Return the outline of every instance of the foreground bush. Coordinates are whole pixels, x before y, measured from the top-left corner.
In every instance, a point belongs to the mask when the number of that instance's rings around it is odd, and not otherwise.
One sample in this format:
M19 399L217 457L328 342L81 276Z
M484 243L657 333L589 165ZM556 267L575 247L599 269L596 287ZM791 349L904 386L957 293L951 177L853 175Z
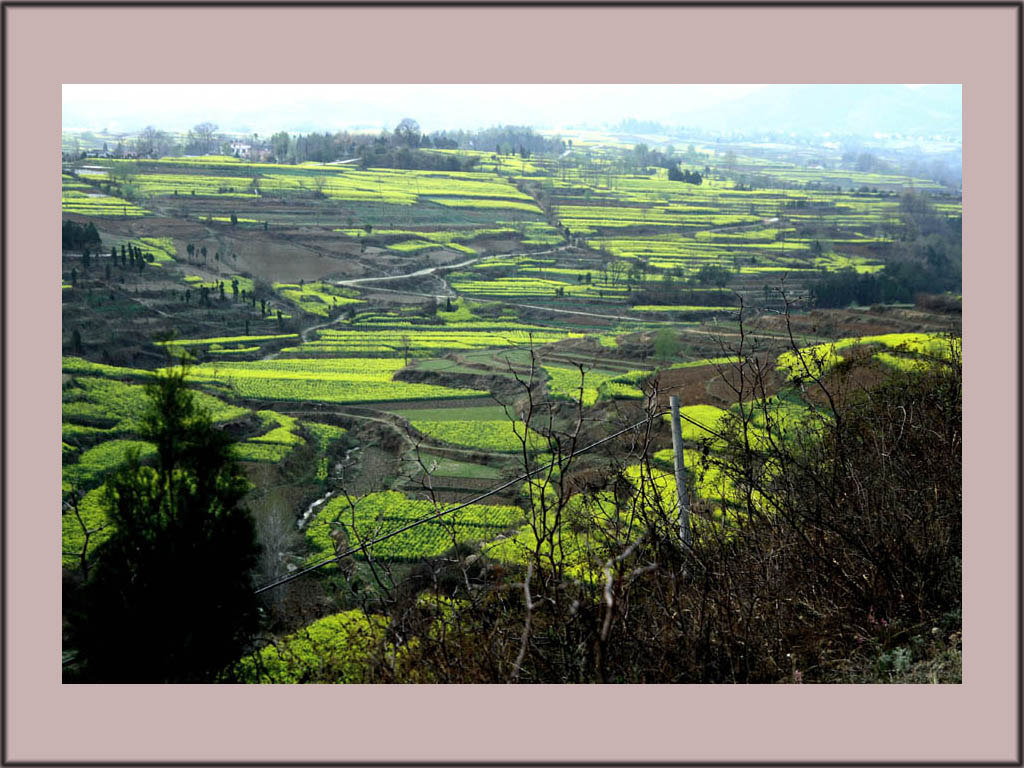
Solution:
M961 587L961 368L957 346L949 356L913 370L883 371L868 359L844 364L822 376L811 376L803 395L817 409L819 428L787 433L784 442L766 428L752 444L750 437L758 401L721 423L724 448L716 453L717 470L730 476L735 504L726 524L694 519L695 540L691 551L681 549L673 525L674 511L659 504L635 504L634 532L602 542L603 552L591 551L591 575L567 574L553 554L562 543L539 528L537 556L524 558L525 568L490 563L481 586L454 582L459 606L440 615L422 611L394 611L391 624L396 636L416 638L403 651L401 664L376 666L379 680L446 682L804 682L959 681ZM544 511L548 517L570 509L553 504Z

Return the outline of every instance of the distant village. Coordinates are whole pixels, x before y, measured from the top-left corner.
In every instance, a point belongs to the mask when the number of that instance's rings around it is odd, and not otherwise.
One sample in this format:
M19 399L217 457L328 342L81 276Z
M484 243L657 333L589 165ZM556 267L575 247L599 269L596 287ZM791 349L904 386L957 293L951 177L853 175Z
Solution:
M138 141L123 141L118 141L111 149L110 142L105 141L100 148L93 147L76 150L72 149L62 149L61 156L62 162L72 162L77 160L93 158L134 159L157 159L166 155L162 147L155 146L147 150L139 151ZM223 141L219 148L221 154L249 160L269 163L274 157L270 141L239 141ZM183 153L184 157L201 155L210 153L199 151L190 153Z

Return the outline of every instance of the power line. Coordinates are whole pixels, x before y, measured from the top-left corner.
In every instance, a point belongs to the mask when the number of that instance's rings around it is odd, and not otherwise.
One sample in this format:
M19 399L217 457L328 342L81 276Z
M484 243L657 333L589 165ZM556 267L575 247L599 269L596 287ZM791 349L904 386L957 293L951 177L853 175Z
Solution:
M365 551L367 547L382 542L408 530L464 508L524 480L537 473L553 467L560 462L556 459L548 463L527 472L454 507L448 508L416 520L371 540L321 561L261 587L255 590L254 594L259 594L294 580L306 574L361 551ZM585 453L651 421L657 417L664 415L665 411L659 411L644 419L571 453L569 458Z

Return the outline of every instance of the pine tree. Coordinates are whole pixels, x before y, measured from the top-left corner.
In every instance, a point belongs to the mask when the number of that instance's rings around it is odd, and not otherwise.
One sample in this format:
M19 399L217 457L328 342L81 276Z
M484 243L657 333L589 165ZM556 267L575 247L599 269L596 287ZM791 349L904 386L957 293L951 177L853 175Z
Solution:
M157 447L154 465L143 465L136 454L130 455L124 467L106 482L105 503L115 533L96 550L96 564L69 615L71 645L77 651L76 664L66 679L78 682L211 682L227 679L225 670L240 656L257 625L256 600L250 578L258 553L252 519L239 503L249 488L244 474L233 461L232 441L195 402L185 383L184 369L169 369L147 387L148 404L140 420L140 436Z

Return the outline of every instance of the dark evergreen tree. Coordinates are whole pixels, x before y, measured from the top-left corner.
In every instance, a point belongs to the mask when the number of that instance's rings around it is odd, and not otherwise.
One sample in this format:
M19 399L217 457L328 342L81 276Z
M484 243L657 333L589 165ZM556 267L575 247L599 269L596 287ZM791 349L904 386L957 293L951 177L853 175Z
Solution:
M95 225L91 222L86 225L81 225L69 220L62 222L62 250L79 250L86 247L90 247L98 250L101 245L101 240Z
M244 474L233 461L232 441L225 432L214 427L209 415L198 407L185 382L185 370L178 368L162 373L147 387L148 403L140 421L140 436L157 447L154 465L143 465L134 453L123 467L106 484L105 501L115 533L95 551L96 564L69 615L71 646L77 651L76 662L64 679L77 682L134 683L197 683L230 679L227 669L242 653L258 622L251 575L258 553L252 520L240 503L249 486Z

